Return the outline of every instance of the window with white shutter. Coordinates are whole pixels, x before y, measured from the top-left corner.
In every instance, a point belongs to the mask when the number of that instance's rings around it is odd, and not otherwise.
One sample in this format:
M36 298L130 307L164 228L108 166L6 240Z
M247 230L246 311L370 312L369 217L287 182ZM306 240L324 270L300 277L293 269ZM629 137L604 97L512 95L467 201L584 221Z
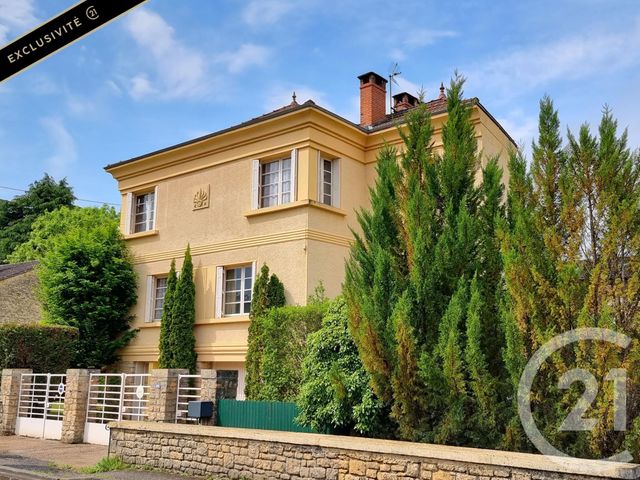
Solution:
M318 202L335 207L340 207L340 159L326 159L319 155L318 160Z

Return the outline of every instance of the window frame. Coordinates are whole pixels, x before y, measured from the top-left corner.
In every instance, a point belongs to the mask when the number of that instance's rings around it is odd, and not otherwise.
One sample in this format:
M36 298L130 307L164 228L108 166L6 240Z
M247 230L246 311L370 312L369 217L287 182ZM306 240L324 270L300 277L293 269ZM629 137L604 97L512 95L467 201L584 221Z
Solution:
M157 227L157 214L158 192L158 186L152 189L128 194L129 200L127 210L127 225L126 234L140 234L154 231ZM147 197L143 204L144 209L141 213L137 212L138 206L138 200L143 197ZM137 221L137 215L145 215L144 221L139 222ZM138 225L143 225L142 229L138 230Z
M335 208L340 208L340 194L341 184L340 178L341 158L331 158L324 155L318 150L317 173L318 203ZM325 182L325 174L329 174L330 182ZM330 164L330 170L326 170L326 164Z
M151 303L150 322L161 322L164 308L164 301L166 297L167 284L168 278L168 274L166 275L154 275L152 283L153 286L151 294L152 296ZM160 317L155 317L158 310L157 306L158 296L158 282L161 280L165 280L162 299L162 308L160 308Z
M278 159L265 161L261 161L259 167L258 200L258 209L267 208L287 204L292 202L293 194L293 173L292 160L289 156ZM264 180L267 175L276 175L276 181L265 185ZM275 193L265 196L263 191L267 187L275 188ZM265 172L265 167L277 165L277 171ZM267 198L275 198L275 203L265 204L264 200ZM283 186L288 181L288 189L285 193ZM288 171L288 179L283 178ZM289 200L284 200L285 194ZM289 163L285 169L285 162Z
M250 307L252 299L254 282L255 282L255 266L253 262L238 264L223 266L222 269L222 283L219 288L222 288L221 309L221 317L231 317L248 316L250 312ZM227 296L229 292L227 289L228 273L229 270L241 270L240 285L240 290L232 290L233 293L240 292L240 301L236 302L229 302L229 305L240 305L240 313L227 313ZM251 276L250 287L247 289L244 282L247 280L246 271L247 268L251 269ZM247 291L249 292L249 300L245 302L244 297ZM249 304L247 309L245 304Z

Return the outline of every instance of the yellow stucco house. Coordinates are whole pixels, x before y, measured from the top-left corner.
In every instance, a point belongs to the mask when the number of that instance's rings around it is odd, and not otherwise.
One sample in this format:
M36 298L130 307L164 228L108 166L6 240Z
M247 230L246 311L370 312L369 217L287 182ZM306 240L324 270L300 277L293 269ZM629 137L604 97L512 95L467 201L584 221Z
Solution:
M131 249L139 279L139 300L133 311L140 333L122 353L122 368L143 373L157 361L162 304L170 262L175 257L179 271L186 244L191 244L195 273L196 295L196 347L199 368L214 368L239 399L243 399L244 371L251 293L255 272L265 261L284 283L288 304L304 304L321 280L329 297L339 294L352 236L349 227L357 227L355 210L369 205L368 188L374 182L376 156L383 143L400 144L397 127L406 112L418 104L418 99L404 92L394 96L394 114L386 114L386 79L372 72L359 76L361 122L357 125L309 101L300 104L296 102L247 122L171 147L107 166L106 170L117 180L122 197L121 229ZM488 156L499 155L504 165L513 140L476 98L471 101L479 148ZM439 97L426 103L433 116L437 148L443 122L447 119L445 92L442 87Z

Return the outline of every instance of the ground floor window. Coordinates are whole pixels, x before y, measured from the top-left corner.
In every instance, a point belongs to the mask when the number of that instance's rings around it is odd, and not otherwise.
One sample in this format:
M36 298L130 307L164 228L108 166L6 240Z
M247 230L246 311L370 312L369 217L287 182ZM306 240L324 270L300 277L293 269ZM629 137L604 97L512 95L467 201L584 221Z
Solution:
M219 399L236 399L238 387L238 370L216 370L217 379L216 398Z
M250 311L253 283L253 279L252 264L242 266L225 268L224 293L224 316L239 315L248 315Z

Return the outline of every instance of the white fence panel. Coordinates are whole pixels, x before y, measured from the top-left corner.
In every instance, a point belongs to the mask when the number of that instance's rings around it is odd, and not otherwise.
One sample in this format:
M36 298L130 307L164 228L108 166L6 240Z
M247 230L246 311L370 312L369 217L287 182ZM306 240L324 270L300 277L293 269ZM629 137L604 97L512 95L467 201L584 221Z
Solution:
M193 418L188 418L187 414L188 410L188 402L201 400L201 375L178 375L178 383L176 405L176 412L175 423L182 423L197 422L197 419Z
M89 443L107 445L109 441L109 433L107 427L108 422L123 420L147 420L147 415L150 374L126 374L91 374L88 401L87 416L85 425L84 442Z
M22 374L18 403L18 413L16 423L16 435L59 440L61 436L66 386L66 374Z

